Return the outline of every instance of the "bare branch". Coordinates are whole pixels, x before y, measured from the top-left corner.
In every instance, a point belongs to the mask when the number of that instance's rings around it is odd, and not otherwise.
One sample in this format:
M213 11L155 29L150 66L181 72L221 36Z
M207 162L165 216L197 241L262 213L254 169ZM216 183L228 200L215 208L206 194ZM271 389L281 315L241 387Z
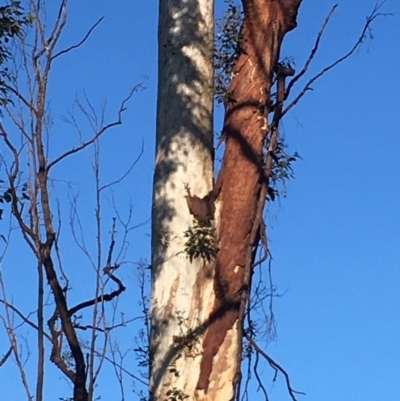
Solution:
M91 34L96 27L101 23L104 18L104 16L102 16L89 30L81 41L76 44L64 49L57 53L52 57L52 60L56 59L56 58L73 50L80 47L80 46L84 44Z
M264 395L266 401L269 401L268 393L267 392L259 374L258 370L259 356L260 355L257 351L255 357L254 369L254 373L257 381L259 385L259 387L262 391Z
M102 294L93 299L83 302L69 309L68 314L70 316L87 307L95 305L100 302L108 301L108 302L112 300L121 294L126 288L119 279L112 274L108 273L111 280L112 280L118 284L118 288L110 293L106 294ZM119 266L110 266L109 269L114 269ZM107 267L104 269L106 273L106 271Z
M114 298L126 289L121 280L113 275L114 271L124 262L115 257L117 251L113 235L106 266L103 270L102 256L101 205L100 191L120 182L130 173L143 152L143 144L139 157L129 167L128 171L115 181L100 187L100 177L96 174L96 216L98 228L96 257L90 258L89 248L85 249L87 255L95 268L97 283L96 292L87 294L88 301L71 308L67 299L69 283L67 273L64 269L60 247L61 214L58 199L53 205L53 194L49 185L52 181L49 176L50 168L68 156L93 145L98 153L100 136L113 127L122 123L123 114L130 99L142 86L136 85L119 105L111 120L105 120L105 102L101 106L102 115L98 115L86 95L86 103L76 103L92 129L88 136L78 142L78 147L68 150L53 160L49 160L49 136L51 124L47 89L53 60L83 45L104 18L100 18L77 42L63 49L59 43L68 18L67 7L69 0L58 0L52 25L47 25L44 1L29 0L33 15L33 32L21 37L17 44L20 55L12 60L15 79L6 86L14 103L10 102L7 111L13 130L8 130L7 122L0 121L0 142L4 143L7 159L0 154L0 164L4 164L8 180L7 187L10 196L11 218L16 219L17 225L34 254L37 261L39 284L36 295L38 302L37 321L29 314L24 313L7 300L0 274L0 306L4 305L4 316L0 313L0 323L4 324L11 348L4 357L0 357L0 366L11 355L15 360L27 393L27 400L31 398L24 366L26 353L21 351L21 342L18 334L21 326L37 332L37 343L39 352L34 354L37 361L36 396L37 401L42 400L43 360L43 342L51 341L51 352L50 359L73 384L74 399L93 399L96 380L105 360L110 331L140 318L125 320L123 314L120 320L106 321L106 312L110 307L104 302L113 300L113 308L119 307ZM91 325L78 324L71 316L88 305L94 305ZM49 327L43 328L45 295L54 297L55 306L54 313L47 322ZM81 332L82 339L76 334L79 329L92 331L90 347L86 346L88 336ZM57 218L54 207L58 210L58 226L54 230L53 223ZM47 276L48 291L44 287L43 272ZM20 170L25 163L29 167L26 175ZM126 234L130 228L125 227L123 248L127 242ZM99 348L99 332L103 332L103 342ZM111 287L110 293L104 293L111 281L115 282ZM83 232L79 219L75 226ZM74 203L73 217L78 214ZM74 229L71 233L76 241ZM100 160L97 153L96 164ZM21 179L27 175L26 182ZM78 126L77 120L72 121Z
M148 383L144 381L144 380L128 371L128 370L114 360L106 356L104 356L104 359L114 365L118 367L119 369L130 377L138 381L142 384L146 386L148 386ZM98 355L99 353L96 351L94 352Z
M293 107L294 107L305 94L307 91L312 90L311 85L326 73L350 57L361 45L363 43L367 33L370 31L370 27L373 21L377 18L381 16L385 16L392 15L389 13L382 13L378 12L383 5L386 1L385 0L380 3L377 3L371 13L367 18L361 33L359 37L351 49L341 57L337 59L329 65L324 68L318 73L308 81L301 91L286 108L282 112L282 117Z
M4 82L2 85L3 86L9 91L15 95L18 99L22 101L23 104L31 111L35 114L37 113L37 111L33 103L25 98L21 93L20 91L11 86Z
M134 93L143 88L142 84L139 84L134 87L126 98L122 102L118 112L118 119L115 121L108 124L104 126L97 132L95 134L91 139L85 142L78 146L67 151L52 161L47 165L47 172L52 167L67 157L80 151L93 144L97 140L98 140L101 135L111 128L122 124L122 117L123 113L126 109L126 103L130 100Z
M11 345L9 349L6 353L1 359L0 362L0 367L4 364L11 355L12 353L13 348Z
M282 373L285 379L287 388L290 396L293 401L297 401L295 394L305 395L304 392L295 391L291 386L289 374L273 359L261 348L251 336L246 333L244 333L245 338L248 340L251 345L255 350L257 352L264 357L271 367L277 372Z
M34 245L35 239L37 238L35 234L31 228L27 226L22 217L22 210L20 210L18 203L18 199L15 186L15 181L19 172L19 153L10 140L7 132L4 127L2 123L0 123L0 136L2 136L5 143L11 152L12 152L14 161L12 170L8 174L9 183L12 194L11 204L12 208L12 212L16 218L18 222L25 240L36 256L37 255L37 251Z
M329 13L325 19L318 34L313 48L311 51L309 56L302 69L289 83L287 87L285 95L285 99L287 99L290 93L290 91L293 86L307 71L319 48L320 41L327 26L334 12L338 6L338 4L334 4Z
M135 166L142 156L144 152L144 142L142 137L142 144L141 149L138 156L133 161L131 165L128 169L122 176L115 180L107 184L106 184L99 188L100 193L101 192L105 189L120 183L121 182L129 175Z
M42 47L37 53L37 41L35 41L35 45L33 53L33 60L35 69L36 77L40 83L40 71L38 61L47 51L48 55L45 65L43 77L47 80L49 70L51 65L52 59L51 55L56 45L67 22L67 6L68 0L62 0L60 5L58 14L55 21L52 31L48 39L45 39L45 29L43 25L42 26L42 21L39 15L39 9L36 10L36 19L38 27L35 33L40 32L41 36Z
M0 319L2 321L7 333L10 345L12 349L14 355L14 359L20 374L20 376L27 398L27 400L31 400L32 398L24 363L21 359L21 354L18 346L18 342L15 330L12 324L12 320L10 312L10 308L5 303L5 318L0 314ZM4 300L6 300L6 294L4 282L2 277L0 273L0 287L2 294Z
M121 369L116 365L116 354L118 355L120 363L120 365L122 365L124 359L128 353L128 350L123 353L122 353L119 346L117 342L112 343L110 338L109 342L110 348L110 349L113 361L114 361L113 366L116 377L119 384L120 391L121 397L121 401L125 400L124 388L123 383L123 373Z
M70 220L69 224L72 236L75 242L78 247L87 258L92 266L96 271L96 264L90 253L86 244L85 239L84 232L79 214L77 210L77 202L78 196L74 195L71 200L70 197L71 205L70 216ZM76 231L78 227L79 232ZM76 229L76 225L78 226Z
M55 239L54 246L55 251L59 269L61 273L63 279L65 283L64 287L65 291L67 291L69 287L69 279L63 265L59 245L59 241L61 233L62 222L61 217L60 203L58 197L56 200L57 207L58 225L58 226L56 230L56 235Z
M37 325L27 317L16 307L12 304L8 302L3 299L0 299L0 303L4 304L6 307L10 309L18 315L21 319L24 322L36 330L38 330L39 329ZM44 336L50 341L52 341L51 337L46 333L43 333Z
M48 326L50 330L51 334L52 349L51 352L50 359L61 371L68 378L74 383L76 376L74 372L70 370L64 360L61 356L61 348L59 340L60 332L56 328L56 321L58 317L58 313L57 308L51 317L48 321Z
M141 320L143 320L143 316L137 316L139 317L132 318L125 321L125 320L119 323L103 328L96 326L90 325L86 325L76 324L74 328L79 329L83 331L90 330L96 330L94 331L105 333L120 327L124 327L128 324L134 321Z

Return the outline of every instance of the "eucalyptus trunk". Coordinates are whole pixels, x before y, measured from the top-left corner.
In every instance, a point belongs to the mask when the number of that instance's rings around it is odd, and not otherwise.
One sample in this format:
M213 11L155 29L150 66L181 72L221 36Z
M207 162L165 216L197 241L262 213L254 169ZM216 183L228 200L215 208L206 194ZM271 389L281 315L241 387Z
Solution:
M242 351L242 328L245 306L248 300L255 252L262 228L262 217L274 149L279 133L275 122L279 122L284 92L281 85L272 123L267 119L271 111L271 91L274 79L282 80L277 71L281 44L286 33L295 28L297 13L301 0L243 0L244 20L241 32L241 51L234 68L226 107L223 131L225 147L221 170L215 183L213 178L212 111L213 68L212 63L213 3L207 0L160 0L159 49L159 74L156 165L154 184L152 224L152 318L150 390L153 400L232 401L238 389ZM206 226L210 219L218 250L212 257L189 257L186 233L193 225Z
M213 273L204 271L204 260L197 258L190 260L185 252L185 233L193 224L193 217L189 211L186 198L188 191L199 196L204 196L212 190L213 182L213 60L214 2L209 0L160 0L158 41L159 49L156 151L156 162L154 178L152 220L152 291L150 355L151 359L150 380L150 392L153 400L173 399L173 391L177 400L186 395L193 399L200 367L201 355L201 334L187 345L191 332L208 317L213 306Z

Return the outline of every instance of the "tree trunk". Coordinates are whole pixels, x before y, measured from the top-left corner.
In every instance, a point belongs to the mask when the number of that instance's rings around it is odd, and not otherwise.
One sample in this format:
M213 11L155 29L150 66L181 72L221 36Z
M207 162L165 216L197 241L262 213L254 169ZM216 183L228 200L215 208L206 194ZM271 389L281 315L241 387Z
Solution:
M248 300L249 282L252 271L254 248L259 239L260 214L264 208L265 196L260 197L262 187L265 183L265 160L263 148L270 129L267 118L270 111L270 96L274 68L279 58L280 47L285 34L296 26L297 11L301 1L297 0L266 1L262 0L243 0L245 17L241 33L243 42L242 51L234 67L232 80L229 90L230 100L226 106L223 134L226 140L222 166L217 180L219 193L217 202L221 204L219 234L220 248L216 265L215 286L217 294L213 312L219 316L209 326L203 342L203 354L197 387L207 393L207 400L232 400L238 379L241 359L243 306ZM232 388L221 397L220 390L228 382Z
M296 17L301 0L243 0L245 15L242 31L243 50L236 63L229 92L232 99L227 105L224 124L225 150L221 170L212 192L211 98L212 70L210 53L212 26L212 7L207 0L185 1L161 1L159 36L160 53L156 168L154 184L152 250L153 293L152 297L151 380L151 392L154 400L181 400L228 401L233 400L239 378L242 344L242 325L244 305L247 301L255 246L258 240L260 216L265 200L265 141L271 130L268 121L272 82L281 44L285 34L296 26ZM190 226L193 219L184 198L184 184L189 184L193 194L202 197L211 192L215 201L219 251L215 260L210 263L197 259L191 264L185 254L183 232Z
M192 399L196 386L201 356L200 335L196 340L191 339L193 329L207 318L213 305L213 272L205 267L202 259L197 258L191 262L185 253L185 242L184 233L192 225L193 219L186 201L187 189L198 196L203 196L211 191L213 183L213 58L214 2L209 0L160 0L159 27L159 62L156 151L152 217L152 296L150 357L151 361L150 376L150 391L152 400L178 400L187 395Z

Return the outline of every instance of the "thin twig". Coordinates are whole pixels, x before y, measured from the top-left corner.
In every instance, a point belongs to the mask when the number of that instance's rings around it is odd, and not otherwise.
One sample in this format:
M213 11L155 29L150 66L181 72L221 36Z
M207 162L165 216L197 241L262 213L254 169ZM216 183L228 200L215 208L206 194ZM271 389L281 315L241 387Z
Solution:
M5 364L5 363L10 356L11 356L13 349L13 348L11 345L9 349L6 353L1 359L0 362L0 367Z
M20 317L23 322L24 322L36 330L39 330L39 328L37 324L36 324L27 317L16 307L12 304L8 302L3 299L0 299L0 303L4 304L6 307L10 309ZM46 333L44 331L43 335L50 341L52 340L50 336Z
M75 324L75 328L83 331L90 330L94 330L98 332L105 333L120 327L124 327L128 324L134 321L141 320L143 320L143 316L140 316L133 318L125 321L125 320L120 323L116 324L103 328L96 326L98 327L93 327L93 325L85 325Z
M282 373L285 379L287 388L292 401L297 401L295 394L305 395L304 392L295 391L291 386L289 374L273 359L261 348L251 336L246 333L243 334L250 343L255 350L257 352L264 357L271 367L277 372Z
M258 383L259 387L263 393L266 401L269 401L268 393L267 392L259 374L258 370L259 356L260 355L257 351L256 353L254 366L253 368L256 379Z
M33 103L26 99L24 95L18 90L8 84L4 82L2 85L3 86L9 91L15 95L28 109L36 115L37 111Z
M128 169L122 176L115 180L111 182L100 187L99 190L100 192L104 190L105 189L120 183L121 182L129 175L138 162L142 156L144 152L144 141L142 137L142 144L141 149L138 156L135 158Z
M122 115L126 108L126 103L130 100L134 93L143 88L141 84L138 84L132 89L128 95L122 102L120 108L118 112L118 119L115 121L108 124L104 126L97 132L96 132L92 138L78 146L67 151L61 155L56 158L47 165L47 172L55 165L65 158L82 150L96 142L99 138L104 133L111 128L122 124Z
M149 383L146 382L142 379L128 371L128 370L121 365L114 361L110 358L106 356L104 356L104 359L112 364L117 366L119 369L130 377L138 381L142 384L146 386L148 386ZM99 352L95 351L96 354L99 354L97 353Z
M307 82L301 91L286 108L282 111L282 117L287 114L287 112L293 108L305 94L307 91L312 90L311 85L326 73L350 57L359 47L364 41L366 35L369 30L372 23L375 19L381 16L386 16L392 14L387 14L379 13L378 11L382 6L386 0L380 3L376 4L372 12L367 18L361 33L359 37L353 46L349 51L339 58L324 68Z
M302 69L289 83L287 87L285 95L285 99L287 99L293 86L307 71L319 48L320 41L327 26L333 14L338 6L338 4L334 4L329 13L325 19L318 34L313 48L311 51L309 56Z
M53 60L60 56L69 52L79 47L84 44L91 34L96 27L101 23L104 18L104 16L103 16L98 19L98 20L89 30L81 41L74 45L72 45L69 47L60 51L53 56L52 59Z

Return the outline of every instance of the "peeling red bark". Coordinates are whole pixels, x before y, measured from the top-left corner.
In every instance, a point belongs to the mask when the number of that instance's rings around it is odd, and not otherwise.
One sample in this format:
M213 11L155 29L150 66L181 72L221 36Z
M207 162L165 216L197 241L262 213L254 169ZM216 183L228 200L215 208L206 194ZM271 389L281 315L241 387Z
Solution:
M218 180L220 190L218 199L221 203L219 234L220 248L216 263L215 289L217 297L214 307L215 319L211 322L203 341L203 354L197 388L207 392L213 367L213 360L224 340L228 331L238 323L244 293L247 300L246 271L251 265L248 259L248 249L256 244L251 244L251 234L255 220L263 174L263 146L267 130L267 118L269 109L273 70L278 60L280 47L285 34L296 27L296 17L301 0L243 0L245 15L242 31L243 43L243 51L236 63L233 77L229 90L232 100L226 107L224 126L224 135L226 139L224 158Z

